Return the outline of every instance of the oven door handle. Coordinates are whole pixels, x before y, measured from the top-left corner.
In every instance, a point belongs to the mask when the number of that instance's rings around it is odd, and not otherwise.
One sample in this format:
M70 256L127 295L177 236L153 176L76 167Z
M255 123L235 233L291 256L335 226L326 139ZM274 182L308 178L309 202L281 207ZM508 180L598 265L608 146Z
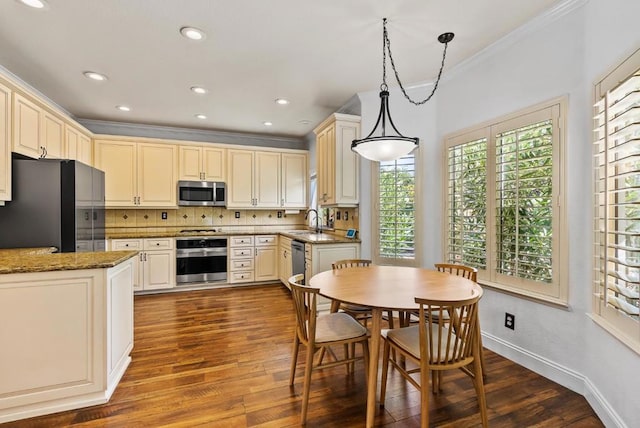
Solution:
M176 254L177 258L186 257L197 257L220 256L227 256L227 248L197 248L195 249L177 249Z

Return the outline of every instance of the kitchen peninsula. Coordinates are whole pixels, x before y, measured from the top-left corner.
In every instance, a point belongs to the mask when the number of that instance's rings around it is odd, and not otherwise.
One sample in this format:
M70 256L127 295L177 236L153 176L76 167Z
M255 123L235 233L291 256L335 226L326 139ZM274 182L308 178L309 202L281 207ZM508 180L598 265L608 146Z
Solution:
M9 249L0 250L0 405L0 423L71 409L106 403L115 389L131 360L130 353L133 347L133 276L136 251L99 252L95 253L52 253L53 248Z

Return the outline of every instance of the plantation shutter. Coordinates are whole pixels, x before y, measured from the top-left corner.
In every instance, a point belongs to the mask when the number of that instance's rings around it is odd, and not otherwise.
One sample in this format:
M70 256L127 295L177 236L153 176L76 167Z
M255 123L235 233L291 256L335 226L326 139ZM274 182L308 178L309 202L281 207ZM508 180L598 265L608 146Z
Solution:
M415 209L415 155L411 155L392 161L384 161L379 163L378 178L379 195L378 206L378 256L381 260L388 259L415 259L416 255L415 248L415 228L416 224Z
M640 342L640 328L639 323L640 301L640 70L629 71L629 65L624 63L596 87L597 101L594 107L594 200L595 204L594 221L594 271L595 311L632 338L637 347ZM640 54L636 54L636 61L631 63L637 68L640 61Z
M480 138L474 140L457 144L448 148L448 157L447 161L448 169L447 216L448 228L447 251L446 255L448 263L458 263L475 267L480 270L486 270L487 259L486 254L487 247L486 220L487 207L486 202L487 176L487 138Z

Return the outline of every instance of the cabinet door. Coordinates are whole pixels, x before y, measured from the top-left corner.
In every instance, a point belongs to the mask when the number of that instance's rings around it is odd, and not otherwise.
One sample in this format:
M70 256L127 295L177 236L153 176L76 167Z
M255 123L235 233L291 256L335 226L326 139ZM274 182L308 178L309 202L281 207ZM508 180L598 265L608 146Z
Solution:
M282 203L280 195L280 181L281 159L281 154L277 152L255 152L254 192L255 204L256 207L270 208L280 207Z
M137 195L137 184L136 167L137 159L136 142L97 140L95 143L95 167L105 172L105 202L107 207L128 207L135 206Z
M79 134L78 145L78 149L77 160L89 166L93 166L93 146L91 138L88 137L83 134Z
M253 168L254 152L245 150L229 150L228 155L229 171L227 191L227 208L250 208L254 206L253 185Z
M226 149L222 148L214 148L202 147L202 167L205 181L217 181L226 182Z
M270 246L268 247L256 247L255 264L255 281L274 280L278 279L278 246Z
M172 250L164 251L148 251L143 253L143 276L144 280L143 285L144 290L160 289L173 288L175 281L175 252Z
M13 96L13 116L14 121L13 128L14 133L13 138L13 151L33 158L38 158L42 155L41 144L41 138L40 117L41 109L29 100L22 96L14 93Z
M138 187L139 205L149 207L177 207L177 193L176 182L177 172L176 168L177 162L177 146L168 144L138 144L138 158L137 171Z
M0 201L7 201L11 200L11 144L10 140L11 130L11 92L8 87L0 85Z
M203 178L201 168L201 164L202 148L195 146L179 146L179 180L188 180L201 181Z
M65 146L66 158L74 160L78 160L79 146L79 132L74 128L68 125L65 125Z
M336 171L335 166L335 125L332 124L318 134L317 140L318 156L318 169L317 173L318 187L318 203L322 205L335 203L335 187L336 179L335 175Z
M66 157L66 153L64 153L64 123L58 118L45 110L42 110L41 122L42 126L41 135L41 144L44 148L45 152L45 158L60 159Z
M280 245L279 250L279 275L281 282L289 288L288 280L292 275L291 247L290 243L287 245Z
M281 183L281 206L287 208L301 208L303 209L307 207L307 154L282 153Z
M335 203L343 205L353 205L358 204L359 200L358 186L359 174L359 158L350 148L352 140L359 138L359 132L360 126L358 122L336 122L335 135L336 141L334 147L336 152L334 152L334 167L332 176L335 177L334 185L335 190L334 199Z

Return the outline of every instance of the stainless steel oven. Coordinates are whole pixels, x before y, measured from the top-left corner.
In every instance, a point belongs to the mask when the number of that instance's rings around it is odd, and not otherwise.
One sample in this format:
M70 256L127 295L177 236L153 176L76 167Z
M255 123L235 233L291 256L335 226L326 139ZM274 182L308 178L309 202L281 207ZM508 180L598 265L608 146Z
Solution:
M226 237L189 237L189 238L176 238L176 255L177 259L176 268L176 279L177 285L183 285L192 283L209 282L222 282L227 281L227 262L228 254Z

